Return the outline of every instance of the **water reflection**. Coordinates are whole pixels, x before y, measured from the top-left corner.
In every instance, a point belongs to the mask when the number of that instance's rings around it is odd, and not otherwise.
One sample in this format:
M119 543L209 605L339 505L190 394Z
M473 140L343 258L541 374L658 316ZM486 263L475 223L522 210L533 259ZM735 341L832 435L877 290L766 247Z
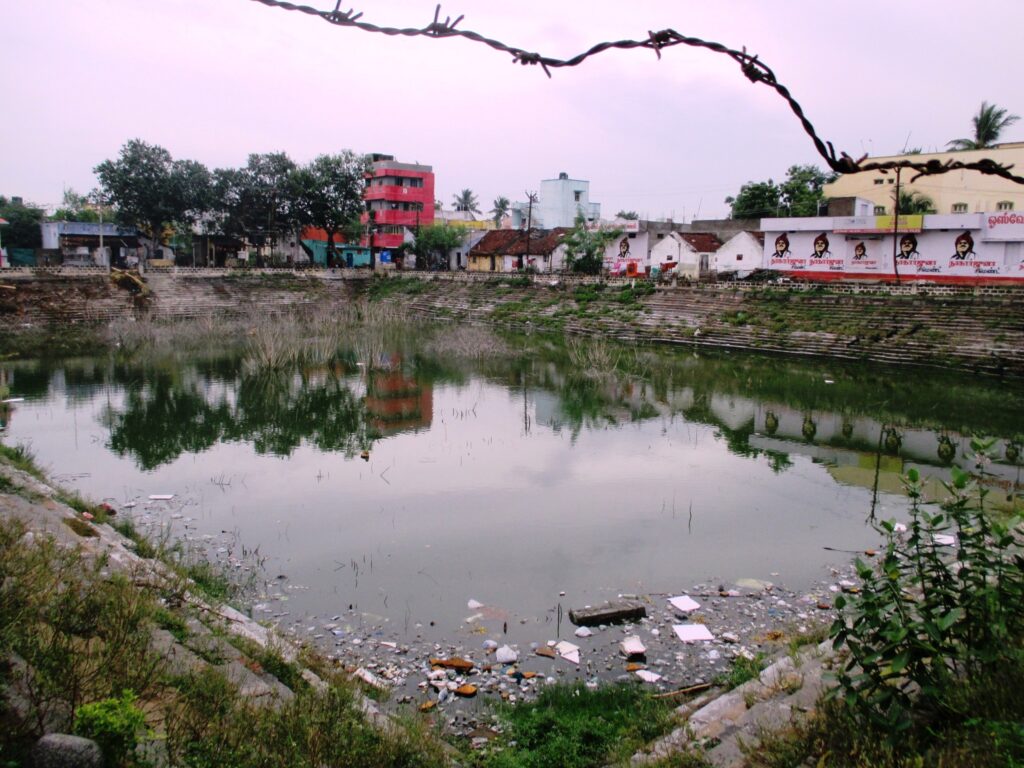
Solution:
M5 364L0 369L0 382L11 394L36 400L57 393L70 403L83 402L102 393L108 398L101 422L108 428L107 447L148 470L226 442L249 442L257 453L288 456L304 443L349 457L371 447L376 440L432 426L435 384L464 385L476 376L522 394L524 431L534 423L577 439L582 432L657 419L678 419L711 426L732 454L753 459L765 457L776 474L791 468L793 454L827 463L837 481L864 485L869 474L874 485L881 465L885 488L898 488L898 475L913 466L928 465L932 475L946 480L949 466L968 468L967 447L972 434L998 437L993 483L1012 489L1018 482L1021 436L1024 431L1024 395L995 382L958 377L863 371L853 367L765 358L683 355L662 350L643 350L617 361L614 370L582 370L566 348L552 339L518 340L515 354L478 360L450 359L412 349L375 354L376 363L356 363L356 352L342 353L331 363L313 368L253 373L232 355L135 363L119 359ZM12 406L4 405L3 421L12 420Z
M771 358L689 354L665 349L632 349L615 356L589 355L615 364L588 367L556 338L501 339L502 354L452 354L420 342L355 347L290 370L256 373L236 356L122 358L0 364L12 398L7 442L28 442L43 465L65 473L60 479L91 498L137 503L133 511L161 523L174 518L198 541L236 531L241 542L274 558L272 568L298 586L279 613L335 615L351 604L413 632L462 626L469 597L507 608L519 640L549 640L546 619L565 591L574 604L592 603L626 592L682 590L706 578L757 577L799 588L826 574L835 549L858 550L878 545L877 536L863 521L877 505L879 517L901 515L900 477L910 466L941 480L953 465L970 466L964 455L971 434L994 436L999 454L990 469L1004 500L1019 488L1019 436L1024 430L1024 392L996 381ZM175 502L146 504L149 494L174 492Z

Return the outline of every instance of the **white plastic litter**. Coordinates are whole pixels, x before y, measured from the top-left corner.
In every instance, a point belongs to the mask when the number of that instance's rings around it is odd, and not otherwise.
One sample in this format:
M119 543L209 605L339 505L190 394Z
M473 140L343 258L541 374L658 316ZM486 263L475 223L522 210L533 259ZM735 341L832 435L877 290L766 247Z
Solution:
M713 641L714 637L707 627L701 624L680 624L672 626L677 637L684 642Z
M563 658L570 662L578 665L580 662L580 651L579 647L566 641L561 641L555 644L555 651Z
M681 612L689 612L698 609L701 605L689 596L683 595L681 596L672 597L667 599L674 609Z
M620 644L620 652L627 657L643 655L646 653L646 648L641 640L639 636L633 635L625 638Z
M635 673L642 681L649 683L654 683L661 679L662 676L654 672L647 670L636 670Z

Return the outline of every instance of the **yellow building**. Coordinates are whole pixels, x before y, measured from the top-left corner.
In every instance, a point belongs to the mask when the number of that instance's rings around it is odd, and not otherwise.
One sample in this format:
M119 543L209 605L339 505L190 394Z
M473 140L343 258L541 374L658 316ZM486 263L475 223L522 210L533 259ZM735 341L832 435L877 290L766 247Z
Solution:
M901 173L900 189L908 192L913 191L930 198L938 214L965 213L1024 210L1024 186L1004 179L970 170L955 170L944 174L924 176L913 182L914 171L906 169ZM892 214L896 179L894 172L869 171L862 173L844 175L824 187L825 198L855 197L869 200L875 205L875 214ZM1015 166L1012 172L1024 176L1024 142L999 143L988 149L868 158L880 162L906 160L926 162L937 158L941 163L950 160L968 162L988 158L1000 164Z

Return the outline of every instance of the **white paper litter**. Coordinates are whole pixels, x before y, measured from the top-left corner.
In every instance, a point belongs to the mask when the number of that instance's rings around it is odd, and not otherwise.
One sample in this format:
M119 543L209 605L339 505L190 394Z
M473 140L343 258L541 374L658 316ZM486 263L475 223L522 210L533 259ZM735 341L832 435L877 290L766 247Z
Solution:
M620 644L620 650L622 654L628 657L642 655L646 653L646 648L641 640L639 636L633 635L625 638Z
M695 610L699 608L700 604L689 596L684 595L673 597L667 599L674 609L681 612L687 612Z
M476 610L483 607L484 604L474 599L470 599L467 604L468 609L472 610Z
M701 624L679 624L673 626L673 630L679 639L684 642L711 641L714 637L707 627Z
M654 672L647 670L636 670L635 673L642 681L649 683L654 683L661 679L662 676Z
M942 534L935 534L933 537L935 544L943 546L956 546L956 535Z
M554 646L557 653L563 658L570 662L578 665L580 662L580 651L579 647L566 641L560 641Z
M155 501L160 500L170 500L174 498L174 494L151 494L148 498Z

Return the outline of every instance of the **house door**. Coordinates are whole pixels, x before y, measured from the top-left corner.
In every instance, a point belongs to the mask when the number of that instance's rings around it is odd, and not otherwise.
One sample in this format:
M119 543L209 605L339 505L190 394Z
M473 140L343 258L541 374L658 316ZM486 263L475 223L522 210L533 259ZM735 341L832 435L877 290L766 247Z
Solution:
M491 255L490 258L490 271L495 271L496 269L496 259L495 255Z
M700 264L699 268L701 277L707 274L709 265L708 254L700 254Z

